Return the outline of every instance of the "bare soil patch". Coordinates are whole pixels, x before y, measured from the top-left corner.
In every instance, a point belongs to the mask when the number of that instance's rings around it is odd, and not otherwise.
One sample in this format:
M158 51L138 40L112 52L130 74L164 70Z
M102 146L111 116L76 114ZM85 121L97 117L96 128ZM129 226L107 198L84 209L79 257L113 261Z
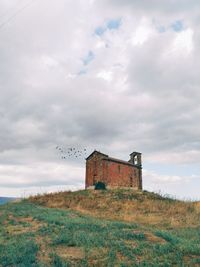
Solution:
M56 246L56 251L57 255L58 255L62 258L64 259L79 260L83 259L85 257L85 253L83 249L84 248L78 247L70 247L62 246L58 246L57 248Z
M44 223L32 218L33 217L16 218L12 216L9 216L9 219L11 219L15 221L17 223L13 225L8 223L10 222L8 220L6 223L6 230L8 234L17 235L17 234L21 234L29 232L34 232L38 231L41 227L46 225L48 225Z

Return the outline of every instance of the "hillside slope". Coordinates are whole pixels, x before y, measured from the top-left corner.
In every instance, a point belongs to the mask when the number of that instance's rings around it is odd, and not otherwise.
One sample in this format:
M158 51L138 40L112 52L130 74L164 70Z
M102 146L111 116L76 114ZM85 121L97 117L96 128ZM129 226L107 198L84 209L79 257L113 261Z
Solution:
M156 194L145 192L137 192L126 190L102 191L65 192L34 197L23 201L0 206L0 267L14 266L19 267L65 267L69 266L80 267L114 267L161 267L182 266L187 267L200 266L200 225L198 203L187 203L162 197Z
M96 190L85 190L73 192L63 192L51 194L39 195L29 199L31 202L43 205L47 207L69 209L75 210L85 214L99 218L119 220L139 223L145 225L153 225L166 228L169 227L191 227L200 226L200 207L199 203L191 202L185 202L161 196L157 194L144 191L122 190L108 190L104 191Z

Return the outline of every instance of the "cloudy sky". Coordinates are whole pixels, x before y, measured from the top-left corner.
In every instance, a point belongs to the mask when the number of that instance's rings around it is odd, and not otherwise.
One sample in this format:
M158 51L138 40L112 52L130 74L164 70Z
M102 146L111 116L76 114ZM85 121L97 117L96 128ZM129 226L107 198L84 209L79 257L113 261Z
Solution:
M85 163L84 156L62 158L58 146L66 150L71 147L82 150L87 148L87 155L95 149L114 157L128 160L130 152L137 151L143 152L143 179L144 189L173 195L181 198L200 199L200 123L200 30L199 1L193 0L63 0L32 0L0 0L0 172L0 196L26 196L36 193L80 188L84 188Z

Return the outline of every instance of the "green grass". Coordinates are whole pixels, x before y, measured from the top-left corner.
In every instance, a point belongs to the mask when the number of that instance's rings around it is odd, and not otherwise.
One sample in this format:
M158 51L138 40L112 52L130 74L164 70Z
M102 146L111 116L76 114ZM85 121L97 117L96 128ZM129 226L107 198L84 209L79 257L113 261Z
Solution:
M0 207L0 267L11 266L24 267L33 266L37 267L52 266L121 266L154 266L200 266L200 227L192 228L169 229L164 230L157 227L149 226L149 227L138 224L111 220L99 219L83 215L80 212L43 207L24 201L20 203L10 203Z

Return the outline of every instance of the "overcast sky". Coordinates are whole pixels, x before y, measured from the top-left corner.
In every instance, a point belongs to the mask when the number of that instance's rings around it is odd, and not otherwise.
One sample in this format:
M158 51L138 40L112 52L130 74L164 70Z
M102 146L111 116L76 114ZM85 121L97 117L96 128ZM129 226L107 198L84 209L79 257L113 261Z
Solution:
M86 149L87 155L95 149L114 157L127 160L131 152L138 151L143 153L143 181L144 189L173 195L181 198L200 199L200 103L200 30L199 1L193 0L73 0L32 0L0 0L0 172L0 196L27 196L31 194L62 190L84 188L85 164L85 155L77 157L68 156L64 160L56 145L66 150L71 147L81 150Z

